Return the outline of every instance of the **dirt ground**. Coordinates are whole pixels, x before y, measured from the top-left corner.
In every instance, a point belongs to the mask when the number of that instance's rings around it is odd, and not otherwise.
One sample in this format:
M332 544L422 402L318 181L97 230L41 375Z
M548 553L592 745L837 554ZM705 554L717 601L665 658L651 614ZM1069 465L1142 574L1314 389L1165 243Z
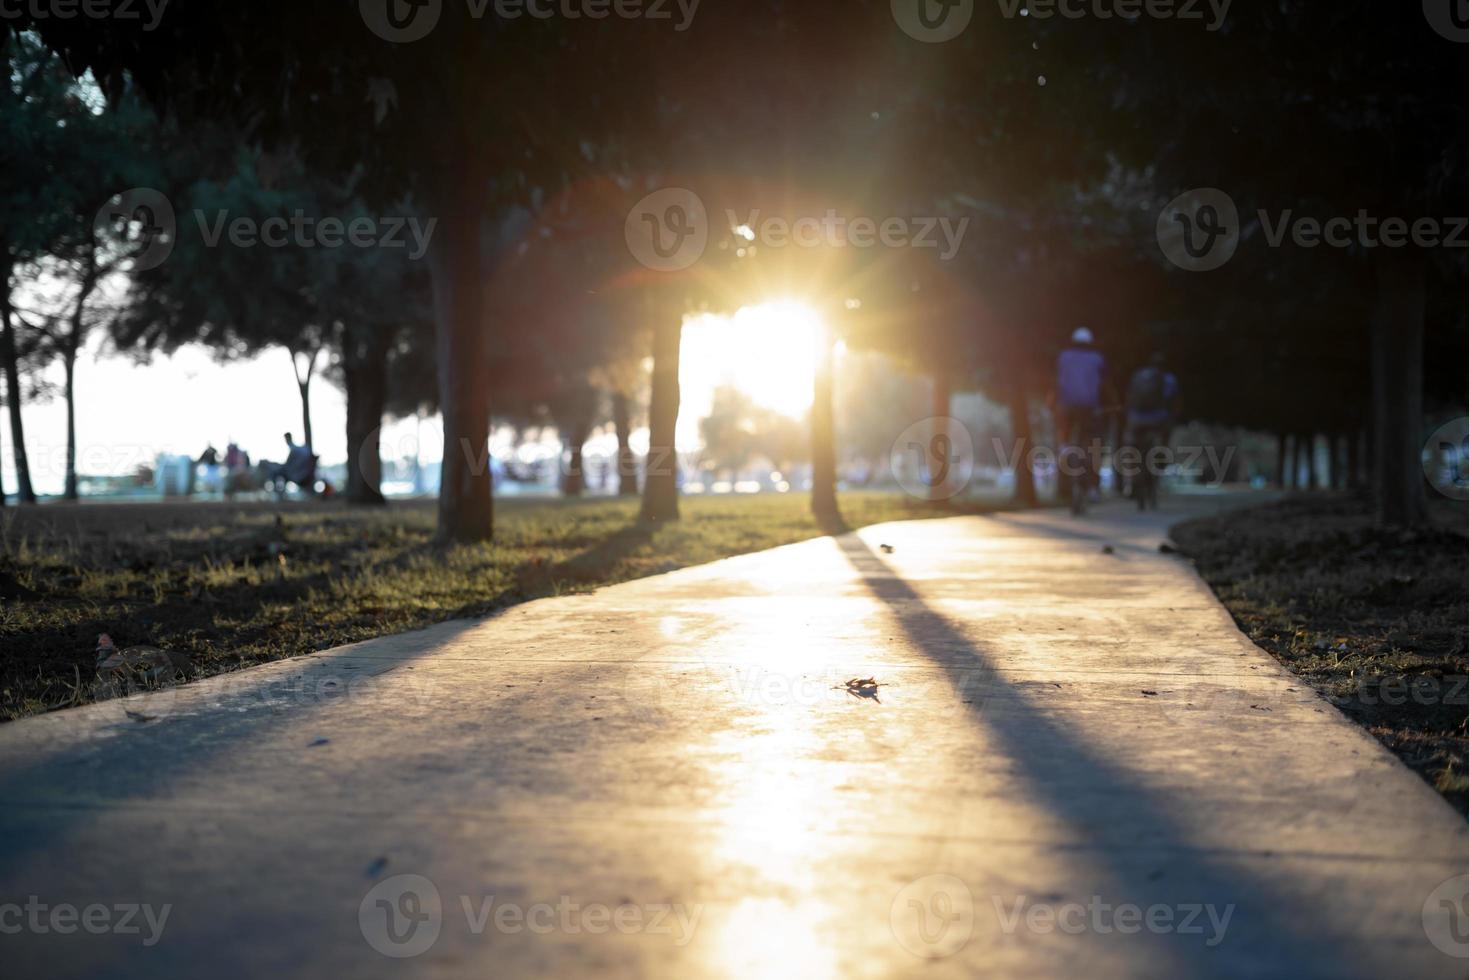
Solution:
M1469 507L1444 501L1433 504L1431 526L1410 532L1375 528L1367 501L1357 497L1304 493L1273 504L1182 524L1172 534L1251 639L1315 686L1469 816Z

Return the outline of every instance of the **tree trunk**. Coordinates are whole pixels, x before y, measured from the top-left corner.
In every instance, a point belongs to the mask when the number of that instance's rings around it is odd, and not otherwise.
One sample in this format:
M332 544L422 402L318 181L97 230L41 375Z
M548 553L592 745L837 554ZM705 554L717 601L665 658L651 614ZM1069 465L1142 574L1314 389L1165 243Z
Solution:
M1014 464L1014 502L1024 507L1031 508L1038 506L1037 494L1030 459L1032 433L1029 408L1029 394L1023 382L1017 381L1009 389L1009 408L1011 416L1012 440L1010 456Z
M1276 474L1276 482L1283 489L1288 489L1287 474L1288 444L1289 436L1284 433L1277 433Z
M3 462L0 462L0 509L5 508L8 504L3 476ZM3 434L0 434L0 461L3 461Z
M304 353L291 347L290 352L302 406L303 428L303 445L314 450L314 443L310 407L310 388L320 351L314 350ZM300 359L303 354L310 354L303 373L300 364Z
M470 154L460 155L436 205L440 220L439 233L433 238L431 260L434 287L439 391L444 430L444 459L441 472L438 537L441 541L472 542L491 540L493 533L492 473L489 454L490 402L487 381L488 338L485 317L482 223L484 208L481 185L482 177L469 163Z
M567 467L562 476L561 489L563 496L574 498L582 496L586 487L584 468L583 451L585 436L580 432L573 432L570 437L564 441L564 452L567 458Z
M5 270L4 282L0 284L0 354L6 381L6 397L17 481L17 503L34 505L37 501L31 481L22 414L22 392L19 374L18 353L9 299L9 270Z
M944 502L954 495L950 492L954 479L952 468L945 466L940 467L940 472L946 475L942 481L935 480L932 469L937 461L939 452L950 455L949 449L952 445L950 429L952 393L951 382L947 373L941 369L933 373L931 410L933 421L932 444L930 448L928 463L930 467L929 494L930 502Z
M1376 481L1376 419L1363 426L1362 435L1362 487L1371 491L1375 491Z
M65 393L67 424L67 439L64 498L75 503L79 498L78 480L76 469L75 380L75 367L85 328L85 310L87 301L97 284L99 277L95 251L88 253L87 262L73 310L70 317L69 332L65 339L63 354L65 377Z
M631 413L628 395L616 390L612 395L612 414L618 442L617 457L618 495L624 497L637 496L639 492L636 462L630 443L631 429Z
M380 505L386 503L381 491L382 466L380 444L381 427L387 399L387 337L382 330L373 330L369 338L360 341L352 339L350 329L344 338L342 363L346 390L348 459L346 497L350 503L365 505Z
M641 518L648 521L679 520L677 473L678 467L675 437L681 397L679 374L682 322L681 314L678 318L660 319L653 331L653 367L649 413L650 441L645 474Z
M1375 484L1378 524L1386 526L1414 526L1426 519L1421 453L1424 318L1425 314L1425 270L1422 257L1405 250L1378 248L1375 257L1378 296L1372 327L1373 407L1376 424Z
M836 463L833 395L833 344L830 335L823 329L813 383L813 401L811 413L812 494L811 501L812 512L820 519L831 519L839 516L836 488Z
M298 384L302 404L303 424L303 445L309 448L314 448L314 439L311 422L310 399L310 380Z
M1363 431L1359 429L1346 434L1345 489L1354 491L1360 488L1362 471L1362 449L1365 437Z
M66 408L66 446L64 500L75 502L79 500L79 491L76 464L77 453L75 399L75 368L77 356L75 349L68 349L64 355L65 398Z
M1320 489L1322 485L1318 468L1316 436L1312 433L1301 436L1305 453L1306 473L1306 488L1313 491Z

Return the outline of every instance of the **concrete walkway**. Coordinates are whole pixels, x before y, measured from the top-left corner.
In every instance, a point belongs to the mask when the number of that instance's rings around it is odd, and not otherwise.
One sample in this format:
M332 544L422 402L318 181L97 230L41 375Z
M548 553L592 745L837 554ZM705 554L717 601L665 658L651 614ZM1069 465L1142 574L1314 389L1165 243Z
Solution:
M1185 562L1157 551L1171 513L1143 519L1117 507L1081 522L1053 513L884 525L573 597L530 603L495 618L367 643L148 696L0 726L0 971L10 976L289 977L463 976L850 977L1463 977L1469 970L1468 879L1469 829L1426 785L1242 636ZM845 681L870 676L881 686L848 694Z

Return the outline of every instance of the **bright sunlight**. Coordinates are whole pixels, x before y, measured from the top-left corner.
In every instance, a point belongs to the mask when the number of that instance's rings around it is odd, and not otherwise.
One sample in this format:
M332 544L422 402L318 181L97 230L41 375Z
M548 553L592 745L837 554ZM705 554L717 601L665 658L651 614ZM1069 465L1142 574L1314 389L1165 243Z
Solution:
M820 314L797 300L779 300L739 309L733 316L706 314L690 318L684 327L680 374L685 410L680 414L679 447L695 448L700 444L699 421L709 414L715 389L727 385L737 387L757 403L793 418L802 419L811 407L817 346L823 327Z

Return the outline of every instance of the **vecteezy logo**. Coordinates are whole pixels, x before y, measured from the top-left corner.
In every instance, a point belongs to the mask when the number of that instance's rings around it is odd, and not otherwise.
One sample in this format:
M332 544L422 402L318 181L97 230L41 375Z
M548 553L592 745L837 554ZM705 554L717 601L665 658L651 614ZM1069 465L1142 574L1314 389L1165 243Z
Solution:
M1213 188L1201 188L1186 192L1167 204L1159 216L1156 229L1158 243L1167 261L1185 270L1198 272L1216 270L1230 260L1238 248L1240 233L1238 210L1232 199L1223 191Z
M1464 501L1469 499L1469 417L1461 417L1444 425L1434 432L1425 446L1422 456L1422 463L1425 476L1432 487L1441 494L1452 499Z
M1443 953L1455 958L1469 958L1469 874L1457 876L1444 881L1430 893L1422 908L1422 917L1425 933L1432 944Z
M974 922L973 899L967 885L955 875L933 874L909 883L895 897L890 908L890 926L897 941L913 955L928 959L938 959L950 956L962 950L972 935Z
M439 937L443 916L440 895L435 885L424 876L404 873L377 883L364 897L359 908L359 924L363 937L377 952L392 958L409 958L418 956L430 949Z
M1444 38L1457 43L1469 42L1469 0L1423 0L1424 15L1431 27Z
M896 23L908 35L918 41L928 43L942 43L958 37L968 26L974 14L974 0L891 0L891 10Z
M422 39L434 30L442 14L443 0L359 0L359 9L364 22L373 33L384 40L395 43L411 43Z
M947 500L962 492L972 479L975 462L975 453L971 436L966 426L958 419L945 416L925 419L906 428L894 443L890 456L890 466L895 479L908 494L926 500Z
M162 265L172 253L176 240L176 218L174 209L168 198L159 191L149 188L134 188L113 197L98 212L94 221L94 234L97 241L115 247L131 257L133 271L146 271Z
M631 209L625 223L625 236L629 249L638 262L655 271L668 272L681 271L694 265L704 254L709 239L709 217L703 201L692 191L681 188L666 188L646 196Z

